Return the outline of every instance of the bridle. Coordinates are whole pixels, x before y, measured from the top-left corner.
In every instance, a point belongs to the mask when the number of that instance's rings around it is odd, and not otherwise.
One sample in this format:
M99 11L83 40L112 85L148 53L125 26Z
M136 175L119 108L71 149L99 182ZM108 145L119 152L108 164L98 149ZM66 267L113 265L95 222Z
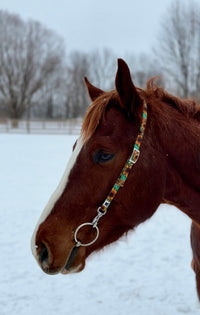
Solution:
M144 134L146 125L147 117L147 106L146 102L144 102L143 107L142 120L139 133L137 136L133 149L131 156L129 158L126 162L117 180L103 203L97 210L97 214L93 220L94 221L90 222L84 223L78 226L74 234L74 239L76 243L75 247L84 246L89 246L96 242L99 236L99 232L98 223L101 217L105 215L110 205L120 188L124 186L126 180L134 164L137 162L140 155L140 148ZM94 239L90 242L86 243L82 243L78 238L78 234L81 229L86 226L90 226L94 229L96 230L96 235Z

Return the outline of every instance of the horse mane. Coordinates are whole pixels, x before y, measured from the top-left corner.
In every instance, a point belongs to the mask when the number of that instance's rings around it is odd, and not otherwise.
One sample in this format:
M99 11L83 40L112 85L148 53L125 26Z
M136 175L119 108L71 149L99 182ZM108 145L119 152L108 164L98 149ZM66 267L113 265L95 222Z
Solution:
M162 88L157 86L154 82L156 78L155 77L150 79L147 83L147 87L145 91L144 90L142 91L146 94L144 95L152 99L156 97L158 99L166 103L180 112L185 116L189 118L197 119L200 123L200 106L195 100L189 99L182 99L173 95L172 95Z
M200 122L200 106L194 100L186 99L182 99L174 96L170 94L162 88L156 85L154 82L156 78L154 77L147 81L146 89L137 88L138 93L140 94L141 98L152 104L155 102L159 106L159 101L161 101L172 107L181 113L186 117L195 119ZM97 128L101 120L104 116L109 107L112 102L112 106L117 106L118 96L116 90L108 92L104 93L101 95L89 106L82 124L81 135L86 142L89 138L93 135Z

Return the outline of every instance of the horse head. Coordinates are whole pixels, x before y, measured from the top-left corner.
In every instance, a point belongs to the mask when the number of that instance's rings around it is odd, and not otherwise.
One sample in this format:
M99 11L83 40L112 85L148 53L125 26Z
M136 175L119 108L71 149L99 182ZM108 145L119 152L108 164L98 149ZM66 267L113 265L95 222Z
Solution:
M115 82L116 90L105 92L94 86L85 78L86 86L92 103L89 107L83 122L81 134L74 145L72 154L60 183L52 196L43 212L35 229L32 239L32 251L43 271L50 274L61 273L65 274L80 271L84 268L86 259L92 252L96 251L113 242L145 220L152 216L162 199L165 179L162 162L152 145L153 135L148 118L142 138L138 140L143 122L145 98L133 84L128 66L123 60L119 59ZM137 162L132 164L126 181L119 181L119 176L132 153L134 144L141 139ZM105 199L115 186L116 182L121 187L107 209L104 217Z

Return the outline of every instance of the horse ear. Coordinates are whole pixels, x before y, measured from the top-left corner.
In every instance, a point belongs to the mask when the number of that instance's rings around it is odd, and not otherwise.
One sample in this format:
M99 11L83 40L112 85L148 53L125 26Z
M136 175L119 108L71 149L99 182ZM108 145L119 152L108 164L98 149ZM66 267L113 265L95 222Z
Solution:
M88 77L84 77L85 84L87 88L89 96L91 100L92 101L93 101L99 96L104 93L104 91L98 88L97 88L90 83L87 78Z
M132 81L130 71L128 67L128 66L123 59L118 59L118 68L115 81L116 89L118 93L121 107L127 110L128 117L129 116L133 116L137 115L138 117L138 110L140 106L142 103L142 101L137 91L137 90Z

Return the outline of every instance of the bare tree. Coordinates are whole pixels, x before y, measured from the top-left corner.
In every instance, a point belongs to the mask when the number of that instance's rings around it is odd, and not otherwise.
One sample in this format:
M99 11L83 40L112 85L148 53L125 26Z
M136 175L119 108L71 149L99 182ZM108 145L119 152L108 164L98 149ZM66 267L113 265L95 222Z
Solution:
M0 98L8 113L11 118L18 119L28 110L41 99L44 87L52 78L61 67L64 50L62 40L53 32L43 27L40 23L32 21L24 22L16 15L10 14L4 11L0 11L0 89Z
M30 117L34 118L51 119L61 119L65 118L65 113L64 106L66 99L66 80L64 68L63 69L59 69L53 74L51 76L46 82L37 94L37 98L38 100L34 103L35 105L31 108L29 108L29 112L31 109Z
M89 80L102 89L109 90L113 88L114 88L114 83L113 78L116 71L116 62L117 58L113 52L109 49L103 49L102 51L96 50L92 51L88 56L89 62L90 71L89 76Z
M173 2L166 14L161 26L160 35L158 39L158 44L155 50L163 70L166 74L165 77L169 79L179 94L183 97L187 97L200 92L199 88L200 70L200 6L195 1L191 1L186 4L179 0Z
M88 104L88 96L85 89L83 77L88 75L89 71L89 59L86 53L76 51L71 53L67 59L66 77L65 94L66 97L65 102L65 106L66 112L65 116L69 118L82 116L85 112L86 108Z
M145 87L147 82L150 78L158 76L158 78L157 83L161 84L163 87L164 83L162 76L162 71L158 63L156 63L153 56L149 54L143 53L139 55L135 55L131 54L127 55L126 59L131 66L132 72L131 74L134 82L138 87L142 87L143 88Z
M65 104L66 112L66 117L75 117L82 116L85 112L88 105L90 103L83 79L86 75L90 81L94 84L106 90L106 89L110 90L114 85L113 79L113 75L115 71L116 63L116 59L110 50L106 49L105 50L99 51L96 50L86 54L86 53L79 51L72 52L67 59L66 80L65 92L66 98Z

